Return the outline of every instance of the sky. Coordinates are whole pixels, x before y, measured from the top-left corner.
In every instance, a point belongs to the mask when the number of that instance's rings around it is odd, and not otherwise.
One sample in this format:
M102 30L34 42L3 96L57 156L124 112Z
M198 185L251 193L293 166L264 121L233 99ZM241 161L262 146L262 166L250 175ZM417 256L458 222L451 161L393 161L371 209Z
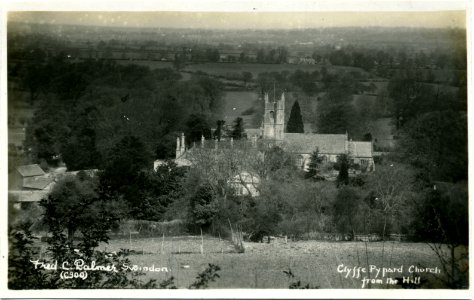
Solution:
M9 11L8 16L8 21L17 21L30 23L87 25L102 26L135 27L160 27L183 28L226 29L276 29L285 28L290 29L328 27L369 26L400 27L415 27L444 28L449 27L466 28L466 17L464 11L404 12L314 12L185 12L164 12L130 12L90 11L86 12L48 11Z

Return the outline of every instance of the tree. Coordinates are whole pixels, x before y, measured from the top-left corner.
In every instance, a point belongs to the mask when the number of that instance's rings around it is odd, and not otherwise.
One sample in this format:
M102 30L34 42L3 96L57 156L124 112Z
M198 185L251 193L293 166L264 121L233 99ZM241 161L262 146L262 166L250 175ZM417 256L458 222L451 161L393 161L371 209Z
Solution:
M438 257L444 274L442 279L449 288L467 288L469 284L467 263L468 259L469 228L468 205L468 186L466 182L460 182L456 184L438 182L433 184L430 190L426 191L424 198L416 203L416 212L413 224L411 224L414 229L415 237L417 241L427 242Z
M140 189L138 192L140 196L140 201L134 205L131 211L133 216L137 219L144 220L159 221L163 221L164 216L168 209L175 201L184 196L184 192L182 188L182 179L186 173L186 168L178 167L174 161L169 160L157 167L156 171L140 172L140 183L139 185Z
M349 183L349 176L348 172L350 165L349 157L345 154L342 154L337 157L337 166L336 166L339 172L337 178L337 183L338 187L342 185L348 185Z
M266 235L268 238L268 242L270 242L269 237L277 232L279 223L282 219L278 205L271 197L264 197L260 198L258 202L253 202L248 210L247 216L248 216L244 223L244 227L246 228L250 235L250 240L257 242L263 242L263 239Z
M145 170L151 170L153 161L151 155L139 138L132 136L126 136L117 143L109 152L108 161L104 169L100 174L100 187L101 197L109 199L114 199L118 197L123 198L126 202L132 208L136 206L142 201L143 197L142 190L143 192L145 182L143 179Z
M355 110L352 104L348 101L333 101L332 99L325 97L320 103L318 107L317 124L318 132L322 133L333 134L342 134L353 128L354 118L356 115Z
M9 227L9 244L8 269L8 288L17 290L20 289L36 289L47 288L46 277L39 269L26 267L31 264L33 257L39 255L33 250L33 246L35 238L30 229L31 224L27 223L19 224L17 228Z
M232 131L232 137L237 140L241 139L246 136L244 136L245 132L243 124L243 119L240 117L239 117L234 120L234 123Z
M445 111L439 111L437 112L432 112L421 115L411 122L404 131L400 140L398 150L399 157L401 161L407 161L413 166L420 170L427 182L437 180L454 182L467 179L468 172L467 167L468 156L467 147L467 116L465 112Z
M309 178L314 180L321 179L318 175L319 171L319 168L323 160L319 155L319 149L317 148L312 154L310 158L310 161L308 167L308 171L305 175L306 178Z
M375 207L381 212L383 219L382 238L384 239L390 228L400 231L404 230L409 222L408 215L405 210L408 206L408 200L411 199L414 182L414 175L411 168L408 165L392 162L378 165L376 171L367 177L366 188L373 193Z
M223 120L218 120L216 123L217 127L214 133L214 136L218 139L216 140L220 141L223 135L224 131L223 127L225 123L225 121Z
M71 120L69 137L66 142L62 145L61 151L63 162L67 164L68 170L94 169L101 167L101 156L96 147L96 131L95 129L97 120L96 116L97 110L95 106L91 105L82 109L78 109L75 119Z
M55 230L65 229L67 232L68 242L73 243L76 232L80 232L84 239L84 243L92 243L91 247L98 247L98 242L107 241L107 231L112 227L112 220L119 220L119 210L115 203L105 201L99 198L97 181L93 178L87 177L81 179L74 177L67 177L56 184L48 198L42 200L40 204L44 209L44 223Z
M304 133L304 126L300 108L298 101L295 101L295 102L292 107L287 125L286 132L291 133Z
M360 212L362 204L361 197L353 187L344 186L338 190L338 191L334 205L334 216L335 222L339 232L343 234L349 234L351 240L353 239L357 231L361 230L363 227L363 216Z
M207 139L211 139L211 129L207 120L206 116L202 114L191 114L188 118L186 122L186 131L185 133L187 140L188 145L201 140L202 135Z
M204 230L207 230L211 224L218 211L218 204L216 200L216 195L212 185L208 184L202 184L198 189L196 193L191 197L190 202L190 211L191 221L192 225L198 226Z
M254 75L250 72L242 72L242 79L244 82L245 87L247 87L247 84L252 80L253 76Z

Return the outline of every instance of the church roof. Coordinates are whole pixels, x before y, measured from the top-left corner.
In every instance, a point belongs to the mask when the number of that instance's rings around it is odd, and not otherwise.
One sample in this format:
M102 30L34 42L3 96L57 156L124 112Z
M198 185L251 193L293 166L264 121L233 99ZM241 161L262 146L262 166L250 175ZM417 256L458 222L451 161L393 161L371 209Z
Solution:
M341 154L346 153L346 146L347 136L344 134L312 134L290 133L285 133L284 139L289 151L299 153L313 153L318 147L319 153L326 154Z
M371 142L351 141L350 141L348 146L350 155L354 156L355 157L371 157L373 156L372 151L372 144Z

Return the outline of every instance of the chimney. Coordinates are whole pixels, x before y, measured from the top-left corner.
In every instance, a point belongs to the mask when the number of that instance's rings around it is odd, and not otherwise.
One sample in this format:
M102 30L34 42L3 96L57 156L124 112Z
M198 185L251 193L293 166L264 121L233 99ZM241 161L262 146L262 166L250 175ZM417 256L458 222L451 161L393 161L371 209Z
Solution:
M180 139L178 135L177 139L176 150L176 158L177 160L180 156L181 151L180 148Z
M180 144L181 148L180 146L181 155L183 155L185 152L185 137L184 133L181 133L181 146Z

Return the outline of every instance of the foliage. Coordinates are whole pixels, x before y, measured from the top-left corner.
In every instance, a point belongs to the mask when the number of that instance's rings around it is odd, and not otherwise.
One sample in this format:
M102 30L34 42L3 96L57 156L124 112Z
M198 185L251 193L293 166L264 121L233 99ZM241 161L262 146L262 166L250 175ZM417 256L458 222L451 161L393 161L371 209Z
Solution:
M274 234L277 232L279 223L282 219L279 208L280 204L272 199L267 193L265 197L260 197L258 201L252 202L247 211L247 217L243 225L244 230L249 233L251 241L259 242L263 242L263 238Z
M345 186L339 189L334 204L334 219L338 232L345 234L349 234L352 240L357 232L361 232L363 228L364 224L364 216L361 211L363 206L363 203L360 196L354 188Z
M333 134L342 134L349 131L354 127L351 122L352 122L352 118L355 114L352 104L345 102L334 102L328 99L323 99L319 108L319 112L317 121L318 127L320 133Z
M348 172L350 165L349 157L345 154L342 154L337 157L337 164L336 168L337 168L339 172L337 178L337 184L338 186L343 185L348 185L349 183L349 176Z
M172 161L168 160L157 168L156 171L141 172L139 179L139 188L138 195L141 200L131 208L131 215L136 219L142 220L161 221L170 206L179 198L184 197L184 192L182 189L182 181L187 169L179 167Z
M218 207L215 192L213 188L210 184L203 184L191 198L190 209L191 224L199 227L205 230L210 226L218 211Z
M217 127L214 133L215 139L216 137L219 142L224 134L224 131L223 126L225 125L225 121L223 120L218 120L216 123Z
M415 235L418 241L427 241L451 244L456 245L468 245L468 200L467 185L464 181L456 184L440 183L434 183L435 189L431 189L427 191L423 200L418 202L416 218L414 220Z
M289 286L289 289L316 289L320 287L312 287L309 283L305 284L302 283L301 280L296 280L296 276L294 274L291 270L292 269L288 269L288 271L283 271L290 281L291 279L292 281Z
M466 182L460 182L455 184L436 182L431 190L426 191L424 199L418 202L415 207L417 210L412 224L416 241L424 241L428 243L440 261L444 275L442 279L449 288L468 288L468 269L466 265L468 258L467 246L469 241L468 194L468 186Z
M9 242L8 271L9 275L8 278L8 289L36 289L47 288L46 281L45 282L46 276L39 269L26 267L31 264L30 260L38 254L34 249L33 244L35 239L29 229L31 225L30 223L23 223L25 224L20 224L15 228L9 228Z
M367 177L367 181L365 185L366 189L371 192L374 202L373 208L379 211L383 217L383 224L382 237L385 237L389 228L392 228L400 230L408 224L410 216L409 211L411 206L409 200L412 199L415 186L415 178L413 172L407 165L394 162L387 162L389 163L379 165L373 174Z
M104 169L100 174L100 190L103 197L113 198L119 196L123 198L132 207L140 202L140 188L145 182L141 179L145 176L141 171L152 168L152 163L151 156L144 145L139 138L132 136L126 136L116 144L109 154L109 159Z
M277 180L284 181L289 180L290 182L295 175L297 169L294 163L293 156L292 154L285 151L279 146L272 146L269 148L265 149L263 161L258 171L260 176L264 178Z
M286 129L286 132L291 133L304 133L304 126L300 108L298 101L295 101L295 102L292 107Z
M97 120L97 108L92 104L82 108L78 108L74 119L70 121L70 125L68 127L70 128L69 137L63 144L60 150L62 155L62 161L67 164L68 170L95 169L99 167L102 161L101 156L96 147L96 132L95 128Z
M98 189L96 179L92 178L88 178L80 179L76 177L66 177L55 185L48 198L42 200L40 204L44 209L44 214L43 221L50 229L59 230L63 228L67 230L68 241L72 243L74 239L76 232L79 232L84 239L84 244L92 243L89 247L96 247L98 242L109 240L106 233L120 217L120 211L116 202L108 201L99 198Z
M306 178L309 178L314 180L318 180L319 178L319 174L320 170L319 169L323 159L319 154L319 149L316 149L312 154L310 158L310 161L308 167L308 171L305 175Z
M210 282L214 282L217 278L221 278L217 272L221 270L221 268L217 265L212 264L208 264L208 266L205 270L198 274L197 278L196 276L196 281L189 286L190 289L200 289L207 288Z
M187 118L193 113L206 115L206 122L214 122L220 115L223 108L222 87L219 81L202 75L186 81L179 81L181 74L169 68L153 70L142 66L117 64L112 60L86 60L82 62L73 62L60 54L44 58L44 63L35 63L35 70L27 68L21 72L19 76L43 78L47 83L37 83L41 88L31 91L36 107L32 122L27 124L25 147L31 160L38 163L43 158L50 164L57 164L61 156L69 169L74 170L104 167L108 152L125 136L136 136L143 141L148 152L155 151L158 145L160 149L157 153L165 159L175 154L169 150L175 142L165 137L184 130Z
M185 137L186 135L188 145L190 145L194 142L200 142L203 135L205 139L211 139L211 129L208 122L206 117L202 114L191 114L186 122L186 128Z
M235 139L238 140L243 138L244 136L245 138L245 132L243 124L243 119L240 117L239 117L234 120L234 124L232 130L231 136Z
M408 125L404 132L397 150L400 160L404 160L409 162L415 167L420 170L429 183L430 180L438 180L454 182L467 179L467 166L466 162L468 157L467 148L467 118L466 114L462 112L446 111L438 111L421 115Z

